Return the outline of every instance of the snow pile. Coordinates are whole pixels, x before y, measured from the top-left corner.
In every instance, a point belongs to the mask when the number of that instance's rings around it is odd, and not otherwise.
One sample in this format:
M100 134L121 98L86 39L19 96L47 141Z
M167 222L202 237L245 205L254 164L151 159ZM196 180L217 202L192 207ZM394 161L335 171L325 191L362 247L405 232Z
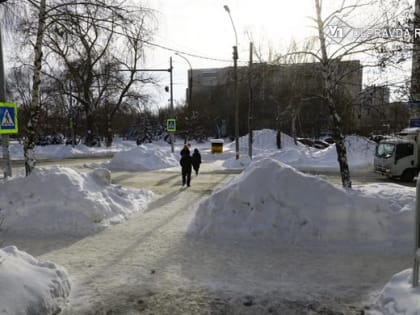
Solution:
M373 170L373 164L375 151L376 147L376 143L364 137L353 135L349 136L346 136L345 141L346 150L350 167L355 168L363 168L367 167ZM336 151L335 145L333 147Z
M323 149L318 149L306 146L300 143L295 144L293 138L281 132L282 149L277 149L276 139L277 131L268 129L254 131L253 142L253 159L256 160L269 157L290 165L298 169L306 171L338 171L339 169L335 144ZM372 169L376 143L364 137L350 135L352 136L346 136L345 141L349 166L352 171L356 170ZM236 169L247 167L250 162L248 155L248 135L239 138L240 150L240 161L237 161L235 156L231 155L227 157L218 156L224 158L223 167ZM227 149L231 151L235 149L235 142L227 144Z
M37 159L44 159L48 158L55 159L61 159L75 157L91 156L92 157L108 156L114 154L115 152L126 151L136 146L135 141L122 140L121 138L115 138L111 147L107 148L103 142L101 147L89 147L83 144L78 144L73 147L70 145L59 144L40 146L35 146L34 152ZM24 158L23 145L15 141L11 141L9 147L9 152L11 159L15 160ZM2 149L0 146L0 154L2 153Z
M306 147L300 147L296 146L292 147L286 147L279 151L270 154L269 157L283 162L301 170L312 171L318 171L322 170L327 171L337 171L339 168L335 144L334 144L324 149L318 149ZM376 142L371 141L366 138L357 136L347 136L345 141L348 163L351 170L360 169L372 169Z
M173 153L171 153L169 147L165 148L155 145L142 145L126 151L117 152L107 166L108 168L116 170L145 171L153 170L178 166L179 162Z
M248 155L245 155L243 153L237 161L236 157L227 159L222 164L224 168L229 169L241 169L245 168L250 164L252 160L250 159Z
M276 141L277 131L269 129L263 129L253 131L253 143L252 147L254 160L270 155L274 151L278 151ZM248 166L252 162L248 155L248 135L239 138L240 155L240 159L236 161L236 156L228 156L223 163L223 167L227 169L242 169ZM293 138L281 132L282 148L296 148L298 151L306 148L303 144L299 143L295 146ZM235 150L235 142L232 142L227 145L228 150Z
M13 315L36 314L55 314L59 311L69 295L70 291L70 283L66 271L61 267L51 262L41 262L25 252L19 251L15 246L10 246L0 250L0 313Z
M113 223L118 223L125 219L133 212L143 210L152 198L152 192L145 190L121 188L110 184L110 174L108 170L94 170L86 174L81 174L70 168L57 167L37 169L28 177L19 177L0 183L0 207L4 220L2 227L9 233L16 233L20 235L37 235L52 236L56 235L85 236L96 232Z
M337 187L316 176L306 175L283 163L270 159L262 159L253 163L239 176L200 204L195 218L189 228L189 233L212 238L271 240L285 244L329 242L344 242L366 244L380 242L392 244L396 241L405 241L412 230L412 211L394 213L386 200L376 198L357 191L348 191ZM392 214L401 218L396 225ZM404 231L403 236L399 235L399 231Z
M262 150L278 150L277 145L277 131L269 129L262 129L260 130L255 130L253 133L253 149ZM282 147L291 147L296 146L294 142L293 138L286 134L281 133L281 141ZM239 144L241 149L248 150L248 135L239 138ZM304 144L298 143L297 147L304 147ZM229 145L234 146L234 142Z
M68 158L72 157L95 156L108 156L113 154L116 152L125 151L130 149L136 145L134 141L123 141L120 139L116 139L113 143L111 147L105 147L105 144L103 142L101 147L89 147L83 144L78 144L73 147L70 145L57 145L35 146L35 154L36 158Z
M375 309L376 313L371 314L383 315L418 314L420 309L420 287L412 288L412 269L408 269L395 274L385 286L375 304Z
M416 195L415 188L408 187L395 183L371 183L354 187L354 189L359 191L368 196L375 196L376 198L384 200L388 203L388 207L395 213L407 211L415 211L415 193Z

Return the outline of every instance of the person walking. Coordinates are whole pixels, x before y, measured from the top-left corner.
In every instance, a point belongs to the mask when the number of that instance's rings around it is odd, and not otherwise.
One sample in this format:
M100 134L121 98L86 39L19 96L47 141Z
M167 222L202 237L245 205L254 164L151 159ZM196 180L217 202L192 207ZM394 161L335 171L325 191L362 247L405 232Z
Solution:
M191 176L192 168L192 159L190 155L189 150L188 152L183 154L180 160L180 164L182 169L182 186L187 185L187 187L190 187Z
M201 162L201 155L198 149L196 148L195 147L192 157L192 166L196 174L197 177L198 175L198 174Z
M185 155L190 155L190 144L185 144L183 148L180 152L181 157L183 157Z

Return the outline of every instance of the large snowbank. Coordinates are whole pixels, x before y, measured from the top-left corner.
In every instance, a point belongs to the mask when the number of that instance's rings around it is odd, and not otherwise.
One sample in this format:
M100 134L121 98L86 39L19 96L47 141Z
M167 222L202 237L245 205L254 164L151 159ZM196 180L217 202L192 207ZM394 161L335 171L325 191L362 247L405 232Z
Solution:
M16 315L39 314L55 314L59 311L69 295L70 291L70 284L67 273L63 268L51 262L41 262L25 252L19 251L15 246L10 246L0 250L0 314Z
M94 156L108 156L118 152L128 150L136 146L135 141L126 141L119 138L115 138L112 146L108 148L103 145L100 147L89 147L83 144L78 144L74 146L61 144L40 146L35 146L34 152L36 159L61 159L75 157ZM12 160L21 160L24 158L23 145L15 141L11 141L9 147L9 153ZM0 154L2 154L2 147L0 147Z
M195 218L189 228L189 233L212 238L226 238L254 240L271 240L287 244L319 242L361 243L378 242L396 245L407 240L412 234L412 211L399 211L390 207L388 201L359 191L349 191L335 186L318 177L304 174L283 163L268 158L254 162L240 175L224 187L215 192L199 205Z
M293 138L283 133L281 134L282 144L282 149L278 149L276 143L276 131L267 129L254 131L253 142L253 160L269 157L276 160L283 162L303 171L339 171L335 143L325 149L318 149L306 146L300 143L295 144ZM349 167L353 171L360 170L373 169L373 162L376 143L360 136L351 135L345 137L345 143ZM234 156L230 155L223 163L224 167L229 169L246 168L251 162L248 156L248 134L239 139L241 153L238 161ZM226 146L230 150L234 150L234 141Z
M147 171L178 166L179 164L175 154L171 153L168 144L165 148L155 145L150 144L148 145L142 145L126 151L117 152L106 167L115 170Z
M334 144L324 149L319 149L304 147L286 147L282 150L270 154L269 157L283 162L301 170L310 171L338 171L339 167L337 157L336 146ZM367 139L367 138L356 136L347 136L345 139L345 143L347 154L348 163L351 171L360 170L373 169L373 162L376 143Z
M77 172L73 169L61 167L37 168L29 177L17 177L0 183L0 207L4 220L2 227L9 233L18 233L22 235L38 235L51 236L56 235L85 236L102 229L112 223L118 223L125 219L133 212L143 210L152 197L152 193L148 190L123 188L110 184L110 174L108 170L98 169L85 174Z

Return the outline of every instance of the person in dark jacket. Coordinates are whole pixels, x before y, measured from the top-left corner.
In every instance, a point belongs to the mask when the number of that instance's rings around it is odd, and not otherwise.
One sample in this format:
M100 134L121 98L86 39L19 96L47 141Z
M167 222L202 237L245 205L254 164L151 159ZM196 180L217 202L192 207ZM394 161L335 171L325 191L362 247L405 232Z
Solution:
M182 168L182 185L183 187L186 183L189 188L190 186L191 177L192 167L192 159L188 150L188 154L186 153L183 155L182 156L180 160L180 164Z
M197 176L198 174L201 162L201 155L198 149L196 148L193 153L192 158L192 166L196 174Z
M188 155L189 157L190 153L189 144L185 144L183 148L180 152L181 157L185 156L183 155Z

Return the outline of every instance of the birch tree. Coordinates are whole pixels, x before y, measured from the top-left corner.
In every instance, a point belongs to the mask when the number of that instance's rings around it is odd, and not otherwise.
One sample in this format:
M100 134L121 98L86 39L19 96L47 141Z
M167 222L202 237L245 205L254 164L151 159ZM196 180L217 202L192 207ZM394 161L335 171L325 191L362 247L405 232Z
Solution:
M338 84L346 75L340 73L339 69L341 61L363 56L373 55L377 52L393 42L401 40L385 32L390 29L396 16L400 15L405 7L393 9L391 14L386 9L380 10L385 5L385 1L358 1L342 0L339 6L331 10L328 15L324 15L323 9L328 5L321 0L314 0L315 8L315 16L310 19L314 22L319 44L318 49L309 51L303 51L299 53L312 55L320 64L324 86L322 96L328 109L332 128L332 135L336 145L337 157L341 175L342 185L346 188L351 188L351 181L344 136L342 132L342 119L337 110ZM360 15L362 11L371 17L368 21L357 21L356 13ZM349 19L351 15L358 24L364 22L363 26L358 29L352 28ZM348 41L345 41L346 36L351 36ZM378 63L371 66L383 66ZM328 3L330 7L334 4Z
M94 0L77 1L59 0L54 1L40 0L27 0L32 19L30 17L20 28L27 33L30 42L33 37L33 62L32 95L29 118L28 122L24 129L26 136L24 144L25 167L26 175L29 175L35 166L34 152L36 133L39 122L40 102L40 89L43 70L43 63L48 58L43 55L43 50L48 50L48 56L51 51L56 52L62 50L68 52L71 46L61 46L63 40L55 47L55 51L51 50L52 46L45 47L46 37L50 40L61 36L74 39L75 30L79 27L79 42L74 42L72 48L83 47L83 57L78 60L84 62L82 68L73 68L75 76L78 73L83 82L79 87L80 94L79 99L84 106L86 114L87 129L93 129L92 105L93 101L92 86L95 79L94 67L108 51L109 46L113 39L112 34L117 22L122 26L126 22L125 15L134 12L128 1ZM70 70L77 54L73 54L67 65ZM88 133L87 138L88 144L92 139L93 133ZM141 7L137 4L137 9L141 12ZM31 32L35 29L36 33Z

